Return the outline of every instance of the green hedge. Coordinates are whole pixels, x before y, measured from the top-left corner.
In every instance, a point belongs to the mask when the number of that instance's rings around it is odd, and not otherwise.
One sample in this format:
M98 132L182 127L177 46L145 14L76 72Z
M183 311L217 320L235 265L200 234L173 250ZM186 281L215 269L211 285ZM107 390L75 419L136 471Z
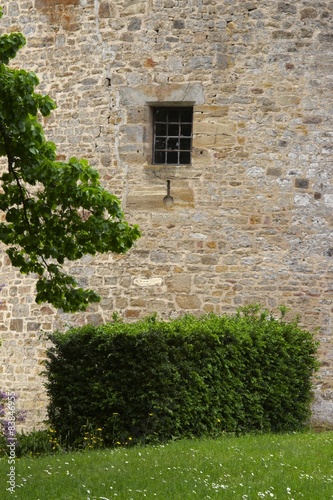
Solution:
M84 439L100 432L104 444L108 446L118 443L159 442L173 438L221 434L225 432L272 431L295 431L305 426L310 414L312 376L318 366L316 359L317 344L312 334L301 329L296 321L288 323L260 310L256 305L240 310L235 316L206 315L198 318L190 315L170 322L159 321L154 317L132 324L117 322L98 327L88 326L70 330L66 333L56 332L50 336L54 346L49 349L46 363L47 389L50 400L48 410L49 420L62 441L75 446L84 444Z

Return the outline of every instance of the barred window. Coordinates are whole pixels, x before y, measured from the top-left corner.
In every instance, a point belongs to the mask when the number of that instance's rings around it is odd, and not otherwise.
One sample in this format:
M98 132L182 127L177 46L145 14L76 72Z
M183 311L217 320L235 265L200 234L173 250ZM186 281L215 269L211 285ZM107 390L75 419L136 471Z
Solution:
M192 139L193 107L153 107L154 117L153 146L153 164L191 164Z

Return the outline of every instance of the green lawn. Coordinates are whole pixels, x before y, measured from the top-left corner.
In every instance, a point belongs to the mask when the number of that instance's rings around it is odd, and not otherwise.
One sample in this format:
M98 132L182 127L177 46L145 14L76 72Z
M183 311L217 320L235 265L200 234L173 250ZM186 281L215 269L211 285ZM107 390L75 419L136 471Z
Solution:
M6 492L6 483L10 465L7 459L0 459L0 499L15 498L27 500L101 500L117 498L126 500L135 499L206 499L217 498L241 500L262 498L322 500L333 499L333 431L319 434L305 433L282 435L250 435L239 437L227 437L216 439L176 441L162 446L109 450L99 450L34 458L22 458L15 462L15 493Z

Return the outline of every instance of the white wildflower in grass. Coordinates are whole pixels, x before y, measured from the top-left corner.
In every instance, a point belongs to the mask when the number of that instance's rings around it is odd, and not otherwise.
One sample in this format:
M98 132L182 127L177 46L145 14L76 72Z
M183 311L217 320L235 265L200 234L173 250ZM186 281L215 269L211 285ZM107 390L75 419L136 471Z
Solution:
M280 438L280 450L277 451L271 436L255 436L253 439L247 436L237 438L237 448L243 451L243 460L239 461L239 454L236 447L230 448L230 440L187 441L172 443L163 449L158 447L126 449L126 455L123 450L107 450L95 455L91 452L90 458L85 454L68 454L60 460L55 456L38 459L38 466L33 461L22 458L20 464L18 492L25 498L45 498L39 489L39 484L47 485L51 479L58 489L50 499L65 498L76 498L78 484L83 492L82 500L108 500L119 498L138 500L143 497L150 498L167 499L171 497L169 488L172 481L172 498L196 498L209 499L224 497L242 500L258 499L287 500L298 500L302 498L331 498L331 487L333 483L332 462L333 435L326 448L322 443L322 434L314 437L303 434L292 439L290 435ZM87 477L95 492L91 494L85 483ZM302 451L306 445L307 461L302 460ZM75 478L72 469L67 471L66 463L75 466ZM288 462L281 465L282 455L288 458ZM194 453L193 442L198 442ZM29 495L31 489L35 487L33 495ZM66 474L66 482L61 481ZM220 463L222 455L224 463ZM268 463L268 469L263 467ZM52 478L45 477L52 474Z
M261 498L267 498L265 497L275 498L275 496L273 492L269 490L264 491L266 492L258 492L258 496ZM272 486L271 489L274 489Z
M212 488L216 490L221 489L226 489L230 486L224 484L220 484L212 483Z

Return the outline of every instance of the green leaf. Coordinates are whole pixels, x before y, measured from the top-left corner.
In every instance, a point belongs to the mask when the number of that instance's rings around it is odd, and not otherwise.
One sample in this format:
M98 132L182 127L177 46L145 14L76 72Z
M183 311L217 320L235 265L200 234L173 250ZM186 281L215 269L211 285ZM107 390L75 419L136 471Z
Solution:
M60 270L66 259L75 260L87 254L115 252L125 253L141 235L137 226L131 226L125 221L119 199L104 189L97 171L90 166L87 160L73 157L67 162L56 161L56 147L54 143L46 140L38 115L48 116L57 106L50 97L36 93L35 88L39 82L37 75L33 72L6 66L26 42L21 32L0 35L0 156L7 158L7 171L1 177L0 209L5 213L5 221L0 224L0 240L8 246L7 252L13 265L19 268L22 273L35 273L39 275L36 298L37 302L47 301L65 311L80 311L99 299L95 291L79 289L73 277Z

